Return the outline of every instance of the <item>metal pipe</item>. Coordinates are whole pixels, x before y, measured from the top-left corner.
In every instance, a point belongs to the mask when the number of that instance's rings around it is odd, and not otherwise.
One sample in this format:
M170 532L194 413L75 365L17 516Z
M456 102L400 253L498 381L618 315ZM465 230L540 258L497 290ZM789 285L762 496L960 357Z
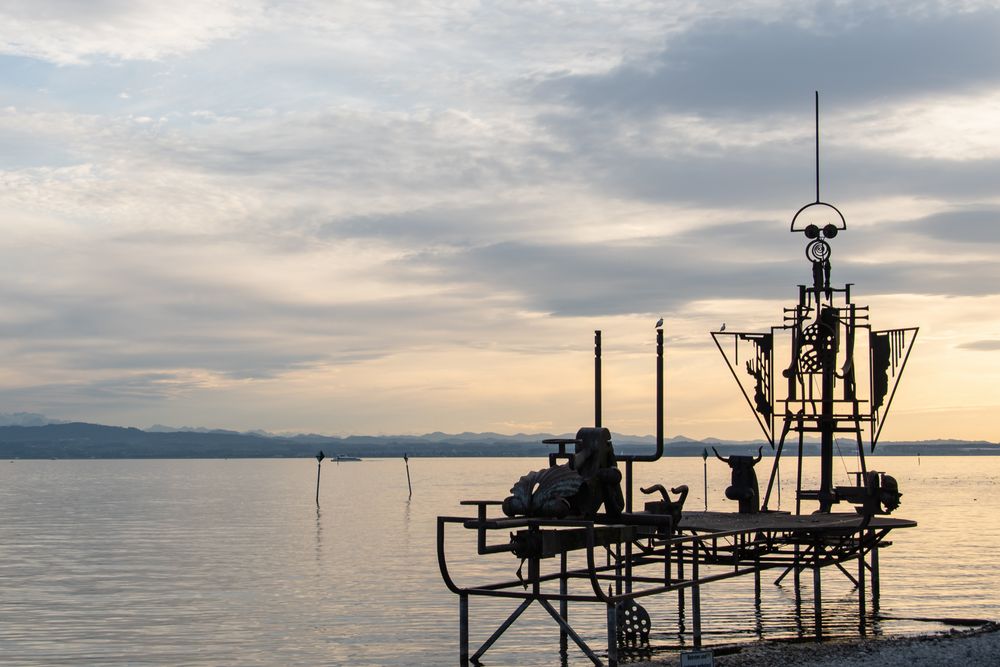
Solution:
M595 427L602 428L602 373L601 350L601 330L595 330L595 348L594 352L595 356L594 363L595 380L594 384L595 392Z
M663 357L664 353L663 342L663 329L657 329L656 391L656 449L653 454L643 455L617 455L618 461L648 462L655 462L661 458L664 450L663 381Z
M656 442L657 449L655 458L658 459L662 456L663 449L664 427L663 388L663 329L657 329L656 344Z
M819 120L818 91L815 91L815 166L816 194L816 202L820 203L820 184L819 161Z

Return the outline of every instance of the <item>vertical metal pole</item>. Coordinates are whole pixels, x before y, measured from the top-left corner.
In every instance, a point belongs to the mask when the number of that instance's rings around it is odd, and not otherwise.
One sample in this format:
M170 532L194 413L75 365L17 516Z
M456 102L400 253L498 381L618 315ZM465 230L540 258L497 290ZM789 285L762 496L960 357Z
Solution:
M632 563L633 547L631 542L627 542L625 546L625 576L624 589L626 594L630 594L632 591L632 582L633 570Z
M615 595L621 595L623 591L622 586L623 579L622 575L623 571L622 564L622 554L621 543L617 543L615 547Z
M754 571L754 602L759 612L759 608L761 604L761 577L760 560L759 554L755 556Z
M663 389L663 329L657 329L656 340L656 351L657 355L656 368L656 434L658 450L662 447L664 434Z
M822 624L822 610L821 569L819 565L819 549L817 544L815 555L813 569L814 603L815 627L815 637L816 641L821 641L823 633Z
M625 490L626 512L633 512L633 462L630 458L625 461Z
M568 592L567 563L567 551L562 551L560 558L560 595L565 596ZM560 655L564 660L567 656L568 650L567 634L565 628L560 625ZM568 601L561 598L559 608L560 616L563 620L568 622Z
M615 603L607 603L607 629L608 651L608 667L618 667L617 623L617 615Z
M835 359L828 359L823 360L820 428L821 432L821 475L819 495L820 512L830 512L834 500L833 483L833 453L834 405Z
M858 563L858 592L859 614L859 631L863 636L866 631L866 607L865 574L866 566L864 552L859 546ZM859 532L858 538L860 544L862 536Z
M879 568L879 547L877 543L873 545L870 551L871 573L872 573L871 580L872 600L873 612L877 613L880 605L880 591Z
M801 515L801 510L802 473L803 461L803 445L802 416L800 412L798 419L798 446L797 469L796 498L796 515Z
M678 620L680 632L683 634L684 628L685 604L685 588L678 588ZM677 544L677 573L678 581L684 581L684 550L682 544Z
M700 597L700 584L698 583L699 573L699 561L697 551L693 551L692 566L692 580L695 582L691 590L692 595L693 633L693 642L695 647L699 648L702 643L701 618Z
M664 584L668 586L671 582L672 570L671 561L673 557L673 547L669 542L664 545Z
M459 594L460 620L460 667L466 667L469 665L469 602L467 594Z
M818 91L815 91L815 156L816 188L816 203L820 202L820 197L819 146L819 118L818 95Z
M600 428L602 425L602 383L601 350L601 330L595 330L595 358L594 362L595 382L595 427Z

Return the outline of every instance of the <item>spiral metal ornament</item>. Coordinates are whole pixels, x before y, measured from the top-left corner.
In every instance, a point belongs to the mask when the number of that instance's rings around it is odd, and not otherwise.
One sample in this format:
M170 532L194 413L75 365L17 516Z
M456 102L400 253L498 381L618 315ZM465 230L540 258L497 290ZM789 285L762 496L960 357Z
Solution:
M810 261L817 262L822 262L828 260L832 253L832 251L828 243L822 239L815 239L808 244L806 248L806 256Z

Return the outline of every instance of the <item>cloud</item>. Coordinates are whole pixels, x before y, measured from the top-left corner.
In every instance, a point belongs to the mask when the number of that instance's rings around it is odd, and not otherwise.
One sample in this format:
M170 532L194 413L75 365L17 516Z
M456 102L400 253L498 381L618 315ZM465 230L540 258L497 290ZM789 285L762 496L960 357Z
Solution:
M152 60L199 50L218 40L230 39L244 31L260 18L261 6L252 0L228 0L206 4L164 3L153 0L96 0L80 3L69 0L29 0L4 3L0 13L0 53L40 59L60 65L82 65L99 58Z
M814 196L811 90L820 85L832 108L824 117L823 197L843 208L850 228L834 246L834 281L858 283L858 293L924 294L919 303L944 303L947 296L993 293L1000 282L994 259L1000 144L990 136L1000 101L995 53L984 35L998 26L995 8L951 12L945 4L896 9L839 2L834 9L763 0L731 8L684 0L662 3L440 3L339 5L321 2L178 4L43 1L0 9L0 66L0 208L5 212L0 267L0 349L8 360L2 394L19 409L117 417L129 423L200 423L237 427L332 429L407 430L406 420L447 429L459 413L513 423L553 418L525 388L521 372L551 375L552 355L578 327L641 324L646 334L658 314L686 319L672 334L691 341L707 319L748 317L795 298L796 285L811 280L801 236L788 234L788 217ZM436 408L428 390L453 397ZM482 389L481 377L504 378ZM491 394L474 405L473 390Z
M1000 350L1000 340L996 339L988 339L984 340L980 340L963 343L958 345L959 349L978 351L995 351Z
M994 64L1000 54L1000 45L995 38L1000 26L1000 11L991 8L968 12L914 11L890 11L881 6L867 11L856 5L847 10L819 11L811 17L793 16L783 21L742 19L708 18L669 38L660 53L627 62L604 73L552 76L537 83L540 98L560 101L585 110L612 110L630 115L656 113L668 110L724 117L789 111L809 106L808 92L817 89L844 105L869 104L876 99L901 100L997 84L1000 74ZM948 44L947 48L933 48L934 44Z
M811 282L811 269L802 252L804 238L788 234L785 225L755 221L710 226L670 236L607 244L544 244L524 242L506 242L452 251L444 255L414 256L407 261L418 266L426 262L443 269L441 280L469 283L486 292L512 292L529 308L557 316L603 316L636 313L682 312L695 301L724 299L794 300L795 284ZM969 260L963 257L943 257L930 264L919 259L871 262L866 261L873 247L897 250L910 244L920 247L923 235L906 231L911 223L899 223L848 231L834 242L833 281L856 283L858 293L902 293L946 296L1000 294L1000 269L992 259Z
M923 233L928 237L937 241L942 241L977 244L1000 244L1000 207L986 207L942 212L907 224L908 229L916 233Z

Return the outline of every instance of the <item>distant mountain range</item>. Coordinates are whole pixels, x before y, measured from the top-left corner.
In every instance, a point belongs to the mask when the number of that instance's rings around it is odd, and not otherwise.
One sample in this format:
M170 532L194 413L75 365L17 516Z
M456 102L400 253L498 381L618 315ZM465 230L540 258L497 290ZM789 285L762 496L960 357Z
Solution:
M162 458L285 458L314 456L321 448L327 456L387 457L412 456L542 456L555 450L555 446L542 444L543 439L555 437L569 438L572 434L525 434L471 433L449 434L437 432L419 436L354 436L340 437L311 434L275 435L260 431L248 432L155 426L147 430L76 422L39 423L32 416L26 425L0 425L0 458L12 459ZM885 455L1000 455L1000 444L981 441L929 440L916 442L888 442L879 444L875 453ZM665 440L666 452L672 456L700 456L713 445L722 454L747 453L760 446L770 449L763 441L725 441L711 438L699 440L678 436ZM655 437L614 434L615 450L621 453L649 453L655 445ZM812 441L804 446L804 455L817 455L819 445ZM796 453L795 443L787 443L786 454ZM840 441L842 450L853 447Z

